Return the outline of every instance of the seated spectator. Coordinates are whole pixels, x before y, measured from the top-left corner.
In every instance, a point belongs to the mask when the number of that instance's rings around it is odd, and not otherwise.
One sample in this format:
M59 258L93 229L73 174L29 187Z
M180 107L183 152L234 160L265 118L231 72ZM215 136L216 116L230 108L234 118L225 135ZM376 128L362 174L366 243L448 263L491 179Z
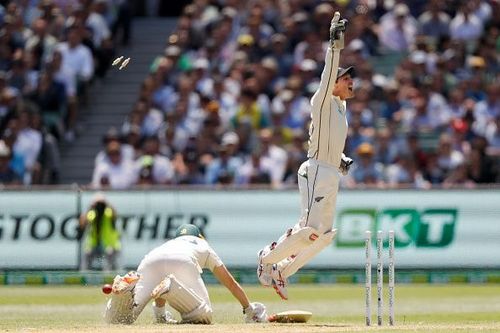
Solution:
M468 1L461 1L457 12L455 16L450 23L450 34L453 39L461 40L465 42L470 42L478 39L483 31L483 22L472 12L471 3Z
M388 13L381 17L380 21L379 36L381 43L391 51L406 52L410 50L410 47L414 42L418 27L417 22L413 16L410 13L407 5L403 3L399 3Z
M135 163L138 174L139 184L144 184L140 181L149 181L153 184L161 184L165 185L171 183L174 175L173 167L169 159L159 154L159 139L156 137L147 137L143 144L143 155L137 159ZM140 178L147 174L148 177Z
M423 13L418 17L418 21L420 25L420 33L432 37L436 40L440 39L440 38L449 36L449 26L451 18L444 10L444 3L439 0L432 0L428 2L427 7L428 10Z
M15 172L10 163L10 150L3 140L0 140L0 185L22 185L22 178Z
M477 102L474 107L474 129L477 134L481 135L485 135L487 129L489 125L495 122L495 117L498 117L500 114L500 84L496 83L486 87L487 98L485 100Z
M464 160L463 154L459 151L453 148L452 143L451 137L447 134L441 134L439 141L437 160L438 167L442 170L445 175L449 175L450 172L458 166L462 164Z
M383 187L384 185L383 165L375 161L374 158L375 151L373 146L369 143L366 142L359 145L356 150L356 162L350 170L348 176L346 183L347 187L352 187L361 185L365 185L377 187Z
M62 54L62 67L64 71L71 72L75 74L77 85L77 96L79 96L82 103L86 103L87 90L94 73L94 61L91 50L81 42L83 38L78 26L72 26L67 29L66 36L66 41L58 44L56 49ZM70 118L65 138L71 141L75 138L74 126L76 125L76 115L73 115L74 118Z
M32 52L35 60L36 61L35 66L36 70L41 70L43 64L49 62L56 47L57 43L57 39L48 32L48 25L46 20L42 18L37 18L32 24L32 28L33 34L27 39L25 47L27 52Z
M253 130L259 130L265 128L269 126L269 120L267 116L257 102L257 94L253 91L249 89L246 89L241 92L240 101L237 112L232 120L232 125L236 130L242 123L250 123Z
M59 183L61 168L61 160L60 151L57 139L44 127L41 114L36 112L31 115L31 127L41 133L42 141L41 151L38 158L38 163L40 163L41 171L37 178L32 179L34 184L49 184L51 185Z
M383 128L378 130L374 146L375 153L374 154L375 158L375 162L381 163L384 167L394 163L398 154L399 150L399 145L397 139L394 137L392 132L387 128Z
M229 184L233 183L236 175L243 162L241 158L235 155L237 144L237 142L227 139L223 141L219 147L218 154L206 167L205 178L205 184Z
M424 178L422 174L417 167L417 166L413 157L407 154L400 154L395 164L389 166L386 171L386 177L388 185L393 188L404 187L410 186L411 188L426 189L430 188L430 184Z
M240 168L238 171L234 181L235 184L240 186L244 185L257 184L271 184L271 171L270 166L262 162L262 152L258 149L250 155L250 156Z
M297 175L300 166L307 158L307 140L305 138L303 130L293 130L292 135L291 142L285 145L288 157L287 160L287 165L284 177L284 183L292 184L296 184L298 180ZM273 130L276 136L276 129Z
M486 137L490 146L496 151L499 152L496 154L500 153L500 114L495 117L495 122L490 124L487 128L486 131Z
M469 172L469 168L468 163L464 161L450 172L448 176L444 180L442 184L443 188L451 188L455 187L466 188L474 188L476 185L475 181L470 177Z
M271 178L271 186L274 188L280 188L283 184L287 164L288 156L285 150L274 143L274 137L271 129L263 129L259 132L260 148L261 155L260 160L261 168L269 170L269 174Z
M111 142L116 141L120 146L122 158L130 161L134 160L136 156L134 150L128 143L122 144L122 140L121 136L119 132L115 127L110 127L102 139L102 142L105 148ZM107 163L109 162L109 158L105 149L99 152L96 157L94 161L94 167L103 162Z
M173 163L175 174L174 179L176 184L183 185L200 185L205 184L205 177L202 171L198 162L198 158L197 154L193 151L188 151L183 154L179 154L179 153L174 156Z
M25 184L32 184L32 178L38 179L40 174L40 166L38 162L40 152L41 152L43 142L42 135L39 131L32 128L31 114L26 110L22 110L19 114L17 130L17 137L13 147L14 151L23 156L25 169Z
M102 188L121 189L128 189L136 181L133 164L130 160L123 157L121 145L118 141L109 141L106 146L106 158L102 160L97 161L93 173L91 186L98 189Z
M486 154L486 148L488 144L486 138L482 137L476 137L472 142L471 149L467 156L468 167L467 169L469 178L475 182L481 184L486 184L495 182L499 173L498 172L498 168L496 168L494 160Z
M44 124L56 138L60 139L66 127L64 121L66 114L66 97L65 86L59 82L55 81L51 73L52 72L44 71L40 75L37 89L26 97L37 106L42 116Z

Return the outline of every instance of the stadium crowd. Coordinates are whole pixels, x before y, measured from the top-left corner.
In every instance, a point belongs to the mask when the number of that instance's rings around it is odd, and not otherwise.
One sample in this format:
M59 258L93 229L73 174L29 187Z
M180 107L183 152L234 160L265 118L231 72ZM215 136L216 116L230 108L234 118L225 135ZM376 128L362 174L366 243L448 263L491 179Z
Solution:
M298 166L305 160L310 114L310 98L318 84L328 40L328 29L333 12L338 9L349 21L345 48L342 52L341 65L356 67L355 87L356 97L348 102L349 131L345 151L355 162L348 176L341 179L344 187L396 187L429 188L433 186L459 187L500 182L498 163L500 155L500 76L499 65L500 35L500 2L496 0L353 0L349 1L285 0L195 0L184 8L175 30L168 37L163 54L157 56L143 81L136 101L123 124L109 130L105 137L103 150L96 156L91 185L96 188L124 189L136 185L166 184L225 185L244 187L250 184L271 184L275 189L295 183ZM3 121L5 112L20 93L18 76L11 44L34 32L35 19L25 24L9 25L13 18L7 5L4 16L1 59L0 63L6 71L0 87L4 92L0 104L1 133L7 149L0 144L0 183L4 178L5 164L16 158L5 153L13 142L4 134L15 132ZM88 34L90 15L67 13L59 7L60 16L45 28L46 43L52 42L54 50L61 50L66 38L51 25L68 26L68 44L71 33L88 36L87 41L107 41L105 37ZM64 76L64 70L57 66L57 56L49 56L49 47L43 47L47 60L38 63L48 69L36 71L39 85L26 87L34 104L47 97L38 90L48 89L50 80ZM52 124L35 118L55 109L44 106L41 113L29 113L17 108L16 132ZM32 78L39 57L30 56L27 39L22 48L25 77ZM20 9L21 17L46 17ZM69 111L65 121L66 130L71 131L72 117ZM94 14L102 0L95 0L89 11ZM26 169L30 167L30 158L26 158ZM35 12L47 1L41 0ZM83 73L78 78L90 78ZM56 97L51 102L64 100ZM71 93L66 90L69 102Z
M79 113L85 108L88 88L94 80L105 76L115 53L115 42L121 18L126 2L119 0L18 0L14 1L0 1L0 184L6 185L57 184L60 173L60 145L63 140L74 141ZM126 33L121 33L123 44L128 42Z

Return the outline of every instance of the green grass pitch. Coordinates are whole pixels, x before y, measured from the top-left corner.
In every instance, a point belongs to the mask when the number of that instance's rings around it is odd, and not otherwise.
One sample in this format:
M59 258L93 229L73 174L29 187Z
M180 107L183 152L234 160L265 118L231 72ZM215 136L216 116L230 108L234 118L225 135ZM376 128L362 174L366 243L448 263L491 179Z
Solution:
M500 285L488 284L453 284L447 285L425 284L408 284L396 286L396 327L364 327L364 286L350 284L322 285L318 284L312 285L297 284L290 287L289 293L290 301L281 301L272 289L255 286L244 286L252 301L257 301L265 303L269 313L295 309L311 311L314 315L307 324L243 324L243 317L240 306L227 290L217 284L208 286L214 309L214 324L209 326L181 325L166 326L152 323L152 310L147 306L137 322L130 326L109 326L102 322L102 312L106 298L102 293L99 286L0 286L0 331L47 332L225 332L364 332L369 331L386 332L500 332ZM376 326L376 297L375 292L372 296L372 321ZM385 308L384 324L387 324L387 308ZM387 293L384 300L387 305Z

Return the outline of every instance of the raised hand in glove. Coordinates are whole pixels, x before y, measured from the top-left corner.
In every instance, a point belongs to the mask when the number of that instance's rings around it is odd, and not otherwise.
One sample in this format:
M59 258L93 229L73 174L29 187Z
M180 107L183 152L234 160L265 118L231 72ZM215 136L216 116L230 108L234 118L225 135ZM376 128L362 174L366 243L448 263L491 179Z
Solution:
M340 170L343 175L345 176L347 175L351 165L352 165L354 161L349 157L348 157L344 154L342 154L340 166Z
M243 310L243 312L245 315L245 322L248 323L257 323L266 322L268 321L267 317L266 308L263 303L254 302L250 303L248 307Z
M347 20L343 19L340 18L340 13L337 11L332 19L330 29L330 44L332 48L337 49L339 50L344 48L344 34L346 27Z

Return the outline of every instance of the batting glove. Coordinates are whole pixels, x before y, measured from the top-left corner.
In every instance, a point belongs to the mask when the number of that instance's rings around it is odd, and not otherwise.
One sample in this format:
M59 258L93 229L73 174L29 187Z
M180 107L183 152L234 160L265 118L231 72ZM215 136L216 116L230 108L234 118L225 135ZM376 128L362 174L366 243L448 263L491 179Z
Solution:
M352 165L354 161L349 157L348 157L344 154L342 154L340 166L340 170L343 175L345 176L347 175L351 165Z
M265 304L254 302L249 304L250 305L246 308L242 310L245 315L245 322L248 323L256 323L267 322L267 316Z
M347 19L340 19L340 14L337 10L334 15L334 16L331 22L330 31L330 46L334 49L340 50L344 48L344 34L346 27Z

